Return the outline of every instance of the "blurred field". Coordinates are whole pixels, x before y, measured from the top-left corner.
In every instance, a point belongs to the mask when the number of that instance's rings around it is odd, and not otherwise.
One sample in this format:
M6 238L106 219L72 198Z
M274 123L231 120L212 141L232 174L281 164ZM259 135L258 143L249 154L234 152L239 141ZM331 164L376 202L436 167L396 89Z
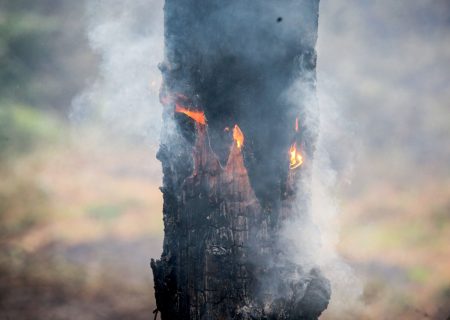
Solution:
M376 179L380 174L377 170L390 170L383 159L365 160L370 167L360 168L358 174L371 181L370 185L357 185L346 189L340 198L342 202L341 236L339 250L363 282L364 288L360 308L344 315L340 314L337 318L354 319L448 319L450 311L450 180L446 177L421 176L420 172L416 178L409 178L402 182L401 173L391 172L390 179ZM336 319L332 312L326 319ZM414 172L413 168L402 168L410 172Z
M73 132L67 131L65 124L47 115L15 105L12 109L2 109L2 121L11 113L11 118L7 129L3 126L2 138L14 139L14 146L19 148L3 154L0 183L0 212L2 221L0 265L0 319L148 319L154 307L149 259L158 255L161 247L162 225L162 202L158 187L160 175L153 163L153 153L149 147L90 130Z
M66 125L55 117L18 106L2 109L1 120L7 119L8 127L3 126L2 136L13 140L15 149L2 154L0 189L2 229L1 235L0 274L0 319L149 319L154 306L149 258L160 255L162 234L162 199L158 189L161 174L154 158L154 148L141 142L122 138L95 129L83 128L68 131ZM364 283L363 308L346 315L346 319L443 319L450 314L448 302L450 298L450 246L450 191L449 180L426 176L417 176L417 183L404 185L400 178L401 172L393 173L393 181L377 180L377 170L385 170L382 159L373 159L357 174L370 175L371 184L342 187L342 227L340 251ZM323 319L336 319L334 313L326 313Z
M100 57L92 53L85 37L83 3L68 0L0 1L0 319L152 319L154 304L152 276L148 261L161 253L163 231L160 163L155 159L156 137L145 138L105 123L100 115L103 101L90 114L87 121L69 121L72 99L95 79ZM450 48L450 9L446 1L411 1L408 10L399 3L379 0L369 3L352 0L347 2L323 0L319 44L319 81L331 73L345 99L338 107L344 118L357 126L352 136L338 136L330 149L333 169L340 170L347 158L339 158L350 143L359 151L353 162L352 174L337 173L336 195L341 208L339 251L363 283L364 291L359 305L349 310L328 309L321 319L450 319L450 214L449 119ZM160 1L136 1L139 5L130 5L142 14ZM151 81L146 72L137 75L130 71L129 79L138 78L146 85ZM136 14L132 10L113 17L119 22ZM126 124L145 123L140 117L127 117ZM128 70L139 50L135 50L123 69ZM142 110L159 120L159 109ZM126 87L122 79L114 79L120 90ZM154 19L161 19L159 11L153 9ZM121 58L128 53L121 50L117 55Z

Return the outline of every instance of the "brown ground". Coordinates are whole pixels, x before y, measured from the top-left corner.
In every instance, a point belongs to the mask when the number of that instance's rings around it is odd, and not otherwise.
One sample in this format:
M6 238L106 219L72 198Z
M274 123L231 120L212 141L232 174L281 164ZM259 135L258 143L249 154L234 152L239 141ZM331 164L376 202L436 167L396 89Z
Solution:
M159 256L162 245L162 199L158 188L161 176L159 163L154 158L155 147L139 142L123 141L91 132L77 132L76 139L63 138L64 142L41 148L15 160L9 169L1 172L0 195L4 201L1 208L3 235L1 239L0 272L0 319L151 319L154 304L150 258ZM361 299L361 308L338 314L332 310L325 313L322 319L446 319L450 314L450 217L450 180L419 177L420 184L406 185L368 177L367 186L356 185L351 188L343 188L340 251L364 282L364 293ZM376 177L376 166L369 171Z

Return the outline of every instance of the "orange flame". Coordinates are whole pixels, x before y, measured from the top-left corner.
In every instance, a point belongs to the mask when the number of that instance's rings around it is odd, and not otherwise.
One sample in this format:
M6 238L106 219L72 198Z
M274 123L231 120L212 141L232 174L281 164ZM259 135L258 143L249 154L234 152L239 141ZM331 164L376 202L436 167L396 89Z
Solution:
M289 150L290 158L290 169L295 169L301 166L304 162L303 157L301 153L297 148L297 144L295 141L291 146ZM299 121L298 116L295 120L295 132L299 132Z
M303 164L303 157L299 151L297 150L297 146L295 142L290 148L289 152L290 154L290 169L295 169L299 167Z
M201 125L206 125L206 118L204 112L200 111L192 111L176 103L175 112L182 113L191 118L198 123L203 124Z
M238 126L239 125L235 125L233 129L233 139L235 140L236 144L239 149L243 146L244 140L244 135Z

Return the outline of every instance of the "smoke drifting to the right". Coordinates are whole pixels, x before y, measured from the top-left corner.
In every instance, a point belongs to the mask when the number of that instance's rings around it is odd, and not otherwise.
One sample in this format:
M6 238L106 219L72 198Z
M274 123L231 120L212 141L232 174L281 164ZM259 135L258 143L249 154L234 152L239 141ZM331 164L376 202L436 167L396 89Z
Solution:
M329 306L323 317L332 319L335 315L360 313L368 319L384 318L388 309L391 316L411 309L411 320L418 314L410 306L421 306L446 296L445 281L434 274L445 276L446 272L425 262L417 266L403 257L402 252L424 261L431 261L438 245L428 239L427 253L422 252L422 235L443 233L427 226L435 220L441 221L442 212L446 213L445 190L449 155L447 121L449 94L443 87L449 82L449 36L447 30L448 4L444 1L409 1L405 3L383 0L369 2L321 0L318 43L317 92L302 80L291 87L281 84L282 73L273 71L270 92L284 92L284 98L291 100L291 117L280 126L275 111L271 122L260 121L262 107L271 112L270 104L261 97L241 102L249 105L245 123L238 123L245 137L243 153L251 149L252 135L263 133L260 143L273 144L273 124L278 132L294 134L297 115L301 133L317 137L312 165L308 168L309 157L298 145L291 168L286 161L286 172L298 170L308 173L300 183L295 222L285 225L282 242L290 244L282 249L291 253L289 259L308 270L317 265L332 284L332 296ZM105 116L141 133L160 124L156 90L147 90L149 80L159 78L156 65L161 59L162 35L160 11L155 11L156 18L149 22L146 29L135 28L135 21L145 21L145 12L150 9L149 2L138 0L129 7L122 3L112 7L106 1L98 2L106 19L94 24L91 38L106 54L102 74L110 85L102 87L106 101ZM270 6L257 20L270 22L271 28L262 36L277 35L280 28L282 39L290 41L286 22L297 17L295 11ZM248 50L243 58L252 61L257 67L265 61L258 58L258 36L233 47L223 41L223 35L211 32L210 37L202 39L200 46L208 46L211 40L225 52L236 52L244 45ZM219 149L220 136L232 141L224 129L214 112L206 112L212 147L225 166L230 146ZM202 107L213 109L221 105L233 111L245 90L229 95L212 94ZM212 21L233 24L229 16L236 15L251 27L253 12L231 10L229 15L216 15ZM250 175L258 177L266 175L266 169L279 166L281 161L266 157ZM275 145L277 157L288 159L294 142L289 141L283 146ZM179 135L180 150L192 152L175 126L175 121L171 121L169 133ZM433 198L431 204L423 204L418 200L408 207L400 199ZM213 80L216 72L229 72L231 78L234 70L210 68L207 76ZM240 116L229 112L227 126L231 130ZM139 33L139 48L120 44L135 44L135 33ZM125 42L115 35L122 27L125 31ZM186 122L191 121L177 112L174 120ZM156 142L157 130L151 129L149 136ZM259 196L264 184L254 184ZM422 222L410 228L409 220ZM141 126L134 126L136 117L141 119ZM185 104L191 109L199 100ZM122 49L130 52L121 60ZM155 1L155 7L162 7L162 1ZM303 215L307 203L309 215ZM439 297L430 299L431 291ZM255 122L262 128L254 131ZM420 220L422 212L430 214ZM303 156L302 161L298 161L298 152ZM236 27L234 34L238 35L241 30ZM430 308L430 315L439 312ZM426 279L433 279L433 285Z
M361 308L348 307L346 318L373 319L389 318L404 319L440 319L448 317L449 259L442 249L442 243L448 243L448 183L450 176L448 166L450 160L448 111L449 91L445 89L450 82L450 36L448 24L450 13L449 1L398 1L378 0L368 2L321 0L318 46L318 94L321 112L320 135L317 147L315 166L327 169L316 171L315 177L325 181L325 186L333 185L331 197L320 198L320 191L313 196L314 218L326 217L323 200L327 198L326 207L333 218L328 221L331 225L321 233L323 243L337 244L338 250L352 268L354 274L361 284L354 293L361 289L363 294L356 300ZM324 315L324 319L334 319L333 304L347 307L349 299L334 288L330 308ZM349 282L344 273L337 277L327 274L331 281ZM353 289L350 284L343 289ZM319 227L327 224L317 223Z

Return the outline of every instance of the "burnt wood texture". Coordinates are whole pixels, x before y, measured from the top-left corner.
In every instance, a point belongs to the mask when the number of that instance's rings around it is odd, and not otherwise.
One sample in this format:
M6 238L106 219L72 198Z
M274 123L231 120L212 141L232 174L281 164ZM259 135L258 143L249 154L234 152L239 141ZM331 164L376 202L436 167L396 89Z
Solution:
M164 9L165 19L165 60L160 66L164 80L160 95L164 110L160 149L157 156L163 167L163 212L165 237L161 259L152 262L157 309L163 319L317 319L326 308L331 294L329 283L316 267L307 268L294 262L288 254L289 244L282 240L283 225L300 215L308 220L309 197L302 187L310 175L316 132L303 121L307 97L300 94L296 100L289 97L290 88L297 84L310 96L315 90L316 45L319 0L166 0ZM304 162L297 168L290 167L289 150L293 143L301 150Z

